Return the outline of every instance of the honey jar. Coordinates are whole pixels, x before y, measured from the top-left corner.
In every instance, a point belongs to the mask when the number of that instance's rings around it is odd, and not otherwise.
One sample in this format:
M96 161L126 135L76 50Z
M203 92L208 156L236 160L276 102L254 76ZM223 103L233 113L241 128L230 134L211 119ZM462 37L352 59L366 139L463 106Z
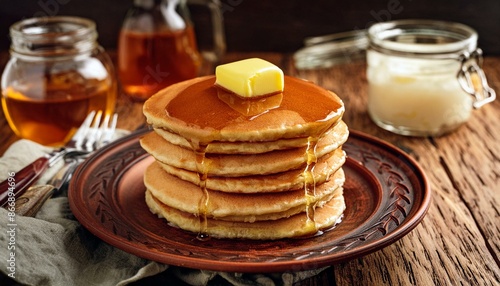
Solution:
M3 111L12 130L19 136L49 146L59 146L67 142L91 110L102 110L108 113L113 113L117 92L117 85L111 60L97 41L97 34L94 22L85 18L59 16L25 19L10 26L11 43L10 58L3 72L1 82Z
M481 67L482 61L482 52L477 46L478 34L470 27L458 23L429 20L398 20L374 24L368 30L369 46L367 52L368 112L371 118L378 126L395 133L411 136L438 136L454 130L469 119L473 110L493 101L496 96L495 91L489 87L484 73Z

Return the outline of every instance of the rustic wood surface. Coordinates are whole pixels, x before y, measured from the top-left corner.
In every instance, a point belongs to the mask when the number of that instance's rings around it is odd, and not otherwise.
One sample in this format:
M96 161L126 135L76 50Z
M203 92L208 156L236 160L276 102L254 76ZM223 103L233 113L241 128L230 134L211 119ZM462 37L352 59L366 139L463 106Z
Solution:
M317 276L299 283L298 285L500 285L500 99L474 112L469 122L451 134L435 138L419 138L399 136L376 127L369 118L366 111L367 93L366 66L364 62L349 63L327 69L310 71L299 71L294 68L292 55L286 54L262 53L228 54L223 62L256 56L266 59L278 65L289 75L305 78L337 93L344 101L346 108L344 119L350 128L370 134L393 144L409 153L425 171L432 187L433 197L430 208L422 223L407 235L392 245L369 255L330 267ZM120 94L117 106L119 116L119 128L132 130L144 123L141 103L133 103ZM484 69L493 88L500 93L500 57L487 57L484 63ZM12 133L2 113L0 117L0 154L18 138ZM213 67L206 67L204 73L213 73ZM3 55L0 59L4 63L7 58Z

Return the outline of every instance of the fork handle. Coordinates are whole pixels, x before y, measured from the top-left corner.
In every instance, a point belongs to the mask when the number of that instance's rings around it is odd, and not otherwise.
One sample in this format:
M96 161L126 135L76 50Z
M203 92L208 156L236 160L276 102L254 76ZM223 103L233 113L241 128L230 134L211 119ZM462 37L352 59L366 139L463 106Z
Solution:
M49 166L49 159L45 157L40 157L19 171L14 174L14 176L8 178L1 183L0 184L0 206L2 207L6 206L9 200L9 197L14 196L14 198L20 197L42 174Z
M17 215L27 216L34 217L38 212L44 203L51 197L55 190L55 187L51 185L39 185L31 187L21 196L17 199L15 207L15 211Z

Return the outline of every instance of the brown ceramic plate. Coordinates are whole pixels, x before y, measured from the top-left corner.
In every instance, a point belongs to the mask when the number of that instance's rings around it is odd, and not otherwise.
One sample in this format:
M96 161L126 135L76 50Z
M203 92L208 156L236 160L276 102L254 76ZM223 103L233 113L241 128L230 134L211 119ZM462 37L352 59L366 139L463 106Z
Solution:
M114 143L99 151L83 163L76 172L69 188L69 202L74 215L88 230L109 244L140 257L167 264L192 268L234 272L273 272L296 271L317 268L356 258L373 252L393 243L411 231L423 218L429 206L431 197L429 185L423 172L413 159L392 145L352 130L350 137L344 146L348 159L344 167L346 178L344 193L347 207L342 222L333 229L314 237L265 241L211 239L207 241L196 240L196 235L173 227L150 212L144 201L143 171L153 159L139 146L139 139L145 132L133 134Z

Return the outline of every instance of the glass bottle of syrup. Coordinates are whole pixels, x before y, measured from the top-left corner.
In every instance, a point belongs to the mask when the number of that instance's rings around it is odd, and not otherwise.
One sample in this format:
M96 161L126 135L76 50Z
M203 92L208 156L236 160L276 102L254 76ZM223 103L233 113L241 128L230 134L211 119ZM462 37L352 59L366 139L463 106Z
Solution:
M132 100L143 101L161 89L172 84L198 76L202 63L202 58L198 50L193 25L190 19L186 1L182 0L134 0L134 5L129 11L124 21L120 32L118 46L118 68L122 89ZM218 25L214 25L214 39L216 33L219 38L222 31L217 30L215 26L222 27L222 20L220 11L215 17Z

